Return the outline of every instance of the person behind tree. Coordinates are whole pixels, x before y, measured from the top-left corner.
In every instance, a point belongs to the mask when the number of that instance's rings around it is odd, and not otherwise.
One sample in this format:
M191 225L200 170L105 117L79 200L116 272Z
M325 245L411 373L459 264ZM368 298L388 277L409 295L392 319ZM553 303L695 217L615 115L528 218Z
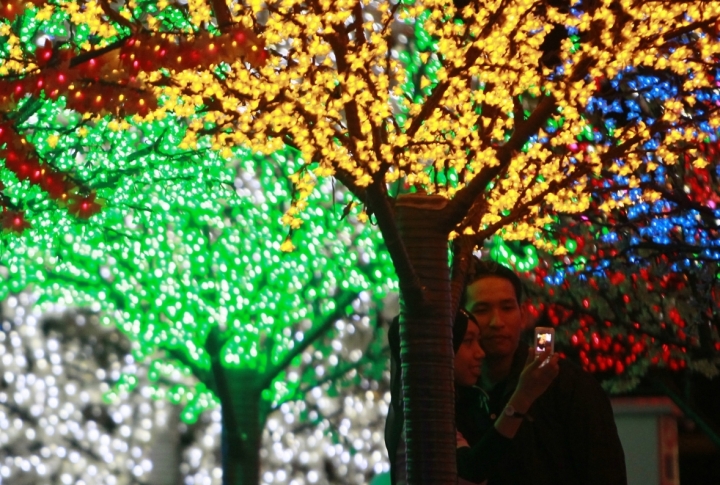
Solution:
M460 484L480 483L485 480L492 464L505 456L510 442L520 426L522 420L511 416L503 416L493 422L477 422L483 415L477 412L481 407L487 405L487 398L483 391L475 385L480 375L484 353L480 345L480 328L472 315L461 309L453 324L453 344L455 355L454 369L456 394L457 452L458 473L461 478ZM400 353L399 320L396 316L390 327L388 336L391 353L391 403L384 433L391 464L391 484L396 485L405 484L402 395L400 381ZM510 400L520 411L529 408L533 401L544 392L558 373L558 358L546 353L535 358L529 357L523 370L520 384ZM541 367L541 363L546 360L547 364ZM474 442L471 447L468 440Z
M532 351L521 339L526 320L522 302L522 284L518 276L508 268L493 262L476 259L473 263L463 297L463 306L478 322L480 343L485 354L478 385L488 396L488 407L474 408L477 414L468 422L472 432L462 433L470 446L475 445L499 417L514 415L519 428L506 453L494 463L488 473L488 485L627 485L624 453L618 435L609 399L596 380L577 366L565 360L560 360L558 376L541 396L532 403L513 401L517 393L526 383L525 363ZM472 478L459 468L462 478Z

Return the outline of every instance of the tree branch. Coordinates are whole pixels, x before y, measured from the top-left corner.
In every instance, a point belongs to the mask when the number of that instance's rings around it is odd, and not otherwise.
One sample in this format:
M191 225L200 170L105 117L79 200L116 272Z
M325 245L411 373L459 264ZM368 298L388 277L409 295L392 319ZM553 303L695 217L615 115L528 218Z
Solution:
M366 189L358 186L355 182L355 178L352 174L341 168L337 167L334 174L335 178L339 181L361 202L365 202L367 199L367 193Z
M69 62L69 67L75 67L88 61L99 57L107 53L120 48L125 44L127 38L122 38L102 48L84 52L72 58Z
M211 0L212 7L218 24L218 27L222 32L226 32L228 27L232 26L232 17L231 12L225 0Z
M326 375L321 379L313 382L308 386L298 389L291 398L284 399L271 409L271 412L279 410L282 404L295 400L302 399L304 394L329 382L331 382L342 377L346 374L361 367L362 365L367 364L369 360L381 357L382 354L373 354L364 354L362 358L357 361L340 368L334 372ZM383 353L387 351L389 347L383 347Z
M357 103L353 97L345 105L345 113L348 130L353 147L353 151L357 154L357 150L354 146L354 139L365 140L365 136L362 134ZM339 34L333 35L326 35L325 38L330 45L335 55L338 74L345 74L349 67L346 60L346 45L348 41L346 32L343 39L339 38Z
M475 246L475 239L469 236L459 234L453 242L453 264L450 284L451 292L451 315L456 315L459 310L462 294L465 288L466 277L472 257L472 253Z
M210 389L213 393L217 394L216 385L211 371L203 369L193 362L181 351L177 349L164 349L168 356L177 360L191 369L191 371L196 378Z
M367 189L367 203L375 216L379 227L383 235L384 241L393 261L394 266L399 279L402 292L409 298L417 298L417 301L423 301L424 299L420 281L412 265L408 254L399 232L392 207L389 202L384 181L375 180Z
M478 197L482 197L488 184L509 165L514 151L518 150L525 144L532 134L537 132L547 121L557 108L557 104L554 96L546 96L527 120L516 128L508 142L497 150L497 157L500 163L493 167L487 166L464 187L457 192L454 198L450 200L446 208L448 229L450 230L462 221Z
M648 250L655 251L659 254L665 255L672 254L687 254L685 253L695 254L711 250L716 250L717 248L713 246L701 246L684 243L665 244L652 241L645 241L630 245L620 251L619 256L623 256L633 250ZM699 258L689 258L695 261L713 262L718 260L713 258L709 259Z
M334 323L345 314L345 309L357 296L354 294L345 293L341 297L334 311L318 326L314 328L304 337L302 341L287 353L284 358L263 375L259 382L260 389L265 389L269 387L274 379L286 368L290 365L293 360L311 345L319 338L329 331Z
M102 9L105 14L113 21L122 26L128 28L132 33L136 30L134 25L128 20L121 15L111 7L108 0L100 0L99 2Z

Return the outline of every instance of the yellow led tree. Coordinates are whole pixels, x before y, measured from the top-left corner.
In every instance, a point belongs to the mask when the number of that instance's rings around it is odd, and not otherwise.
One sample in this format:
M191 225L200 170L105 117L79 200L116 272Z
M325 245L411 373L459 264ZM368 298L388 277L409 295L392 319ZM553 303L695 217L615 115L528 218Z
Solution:
M239 145L267 155L287 145L300 151L304 166L291 177L296 187L284 222L296 228L318 177L335 177L354 194L366 217L379 226L391 254L402 292L401 342L409 482L413 484L455 484L451 322L458 303L470 251L498 231L507 239L529 239L546 248L541 231L557 212L580 212L588 206L586 189L592 179L611 172L626 178L630 187L639 186L638 171L653 172L657 158L672 164L685 149L703 165L702 154L688 147L713 136L720 123L715 106L698 118L687 115L704 90L713 89L710 73L717 66L719 1L576 0L403 0L397 3L366 0L191 0L184 2L34 0L31 6L16 0L3 3L5 21L0 29L6 47L0 101L6 107L26 95L65 99L68 107L84 113L88 122L104 117L136 116L139 121L176 117L187 120L188 128L180 147L189 148L203 138L222 154ZM681 81L656 107L617 123L603 117L593 105L633 99L632 87L607 94L602 84L646 72L662 72ZM40 20L60 17L72 27L55 38L34 37L15 16L26 7ZM22 177L33 177L21 160L25 145L16 145L8 166ZM22 232L24 223L16 210L4 218L6 227ZM418 46L409 57L400 40L412 37ZM640 199L652 203L660 194L648 188ZM575 143L582 134L592 141L581 151ZM39 48L28 54L28 43L39 42ZM63 191L57 191L58 206L63 205Z

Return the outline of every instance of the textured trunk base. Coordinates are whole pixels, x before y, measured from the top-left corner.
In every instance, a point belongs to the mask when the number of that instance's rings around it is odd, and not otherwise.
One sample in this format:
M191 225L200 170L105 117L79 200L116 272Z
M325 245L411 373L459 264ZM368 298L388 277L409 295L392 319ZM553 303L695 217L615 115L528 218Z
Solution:
M413 297L412 293L401 291L402 305L400 329L403 390L407 444L407 460L408 480L411 485L456 485L456 456L454 413L454 380L450 278L447 232L442 229L443 225L445 199L420 195L409 195L398 200L396 211L399 231L413 268L420 282L423 296L422 300Z

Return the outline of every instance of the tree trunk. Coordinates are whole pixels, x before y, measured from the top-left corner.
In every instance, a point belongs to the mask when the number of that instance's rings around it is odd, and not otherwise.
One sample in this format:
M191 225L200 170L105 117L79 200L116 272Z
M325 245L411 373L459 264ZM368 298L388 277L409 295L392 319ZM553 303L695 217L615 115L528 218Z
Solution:
M408 480L411 485L456 485L456 455L454 412L454 381L451 302L448 234L445 229L443 209L447 202L443 197L409 194L398 199L395 207L398 229L412 266L420 283L423 297L419 299L410 292L403 292L403 275L399 275L402 303L400 326L404 413L407 444L407 462Z
M168 408L167 419L164 426L154 436L150 455L153 465L149 480L154 485L178 485L183 483L180 471L180 465L182 461L182 455L180 447L179 417L180 409L176 406L172 406Z
M259 457L265 414L262 409L261 393L257 388L258 376L256 372L251 370L224 368L223 373L224 378L218 387L225 388L220 394L222 410L222 453L223 485L258 485L260 464Z

